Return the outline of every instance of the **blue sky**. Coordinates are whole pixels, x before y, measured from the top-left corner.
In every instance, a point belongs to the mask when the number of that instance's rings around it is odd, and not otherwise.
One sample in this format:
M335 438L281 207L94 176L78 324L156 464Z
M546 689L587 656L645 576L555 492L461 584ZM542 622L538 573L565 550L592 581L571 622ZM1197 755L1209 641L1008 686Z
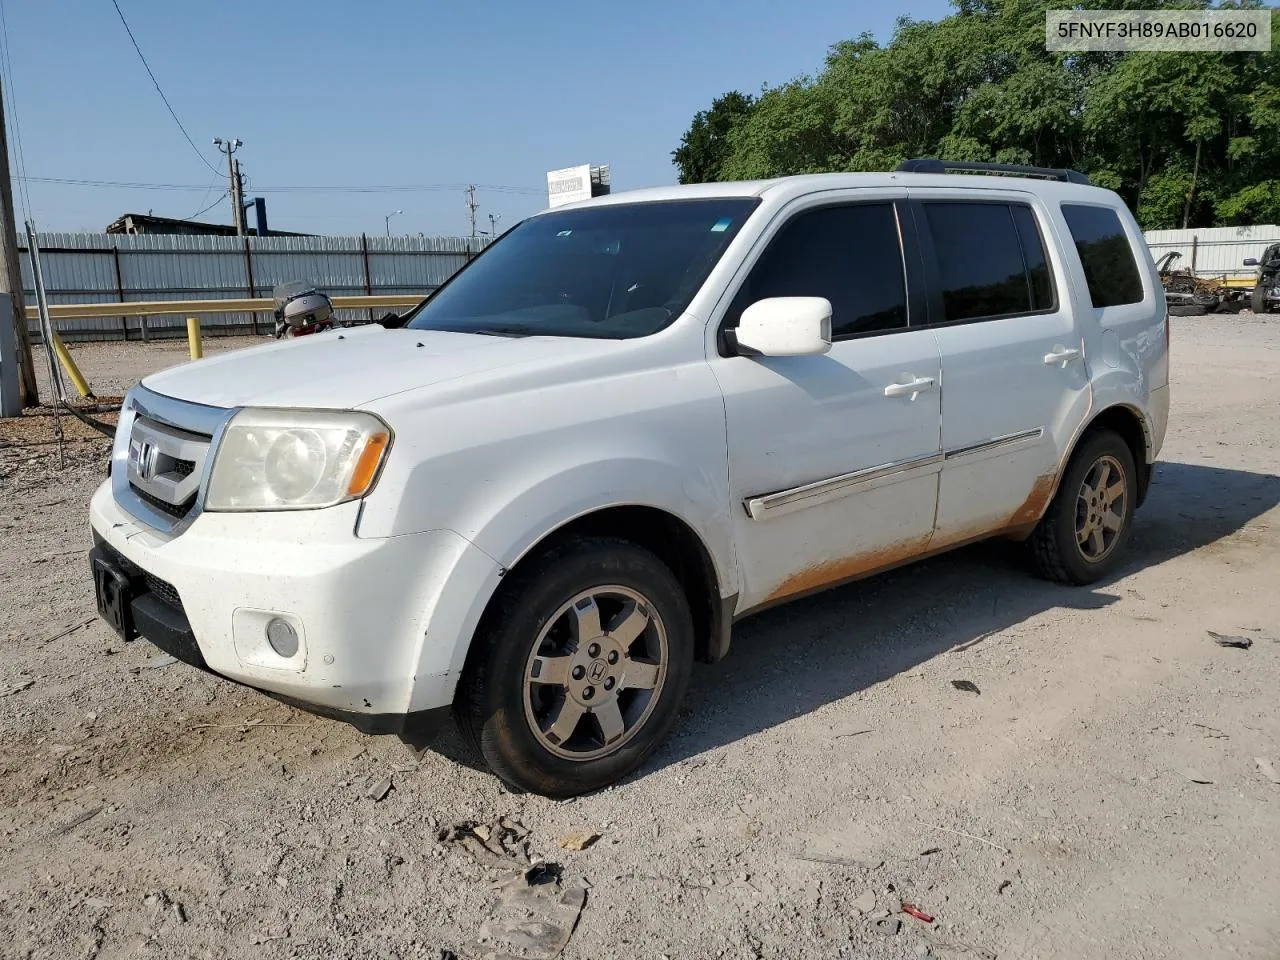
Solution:
M239 137L249 196L263 192L273 228L330 234L384 231L384 215L399 208L393 232L460 234L468 231L463 183L522 188L528 193L480 189L479 225L500 214L499 229L545 206L545 171L582 162L610 163L615 190L675 182L670 155L695 112L734 87L748 92L820 69L828 45L867 31L886 41L898 16L935 20L951 11L946 0L839 0L604 3L493 2L489 3L303 0L118 0L150 65L204 158L222 172L225 163L210 142L214 136ZM184 217L215 201L226 186L184 141L139 62L109 0L3 0L26 176L193 186L192 190L111 188L28 182L31 210L41 230L99 230L124 211ZM288 187L454 184L448 189L407 193L302 192ZM200 218L231 222L226 200Z

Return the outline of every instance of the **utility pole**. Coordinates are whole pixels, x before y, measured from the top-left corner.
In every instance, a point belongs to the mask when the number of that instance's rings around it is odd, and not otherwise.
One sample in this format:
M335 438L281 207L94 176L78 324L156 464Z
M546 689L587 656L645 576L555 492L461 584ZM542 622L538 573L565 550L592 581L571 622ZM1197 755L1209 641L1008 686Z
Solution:
M469 212L470 228L470 235L473 240L477 237L476 217L476 213L478 206L475 196L476 189L475 185L469 185L466 190L468 199L467 202Z
M245 214L244 189L243 178L239 160L235 159L233 163L234 174L233 189L233 200L237 214L235 224L237 231L237 236L242 237L247 234Z
M237 236L245 236L243 205L242 207L242 185L240 179L237 161L233 160L233 154L244 143L238 139L223 140L222 138L213 138L213 143L227 158L229 185L229 192L233 209L233 222L236 228Z
M22 278L17 249L17 234L13 202L7 138L7 129L3 109L3 90L0 90L0 222L0 294L8 294L11 305L8 316L0 316L0 322L13 326L14 337L0 337L0 346L6 345L12 340L15 348L11 357L5 349L0 361L8 377L10 364L15 364L21 373L20 394L22 407L38 405L39 399L25 312ZM21 410L4 410L3 415L16 416Z
M490 234L491 239L496 237L496 223L501 219L501 215L496 215L491 212L488 216L491 225Z

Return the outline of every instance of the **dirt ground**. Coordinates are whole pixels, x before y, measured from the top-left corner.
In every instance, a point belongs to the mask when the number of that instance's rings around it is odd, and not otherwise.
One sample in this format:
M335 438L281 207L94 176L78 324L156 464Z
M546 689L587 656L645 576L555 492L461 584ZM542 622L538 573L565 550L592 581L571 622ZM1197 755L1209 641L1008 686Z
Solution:
M393 738L370 738L163 658L144 641L122 644L95 618L86 561L86 500L103 475L105 443L87 438L68 444L68 468L58 471L55 447L0 433L0 956L22 958L427 958L483 956L470 946L497 909L543 911L494 884L505 876L437 834L458 821L523 823L531 851L561 865L560 890L590 884L566 958L1136 958L1280 958L1280 600L1280 317L1174 318L1171 432L1121 574L1090 590L1059 587L1031 578L1016 544L983 544L742 621L726 662L698 668L678 732L635 777L603 792L563 804L511 793L476 766L451 731L419 758ZM74 347L99 393L119 393L141 373L182 359L182 344ZM561 837L585 829L601 838L580 853L561 849ZM1216 645L1208 631L1249 638L1247 650ZM904 902L935 918L930 924L898 910Z

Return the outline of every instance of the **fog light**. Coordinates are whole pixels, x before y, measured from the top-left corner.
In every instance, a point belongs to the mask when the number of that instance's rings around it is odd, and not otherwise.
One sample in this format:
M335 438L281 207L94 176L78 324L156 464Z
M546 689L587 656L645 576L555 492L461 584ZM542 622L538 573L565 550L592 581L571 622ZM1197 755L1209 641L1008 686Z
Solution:
M291 658L297 653L299 645L299 639L295 628L285 620L277 617L271 619L266 626L266 637L272 649L280 656L286 658Z

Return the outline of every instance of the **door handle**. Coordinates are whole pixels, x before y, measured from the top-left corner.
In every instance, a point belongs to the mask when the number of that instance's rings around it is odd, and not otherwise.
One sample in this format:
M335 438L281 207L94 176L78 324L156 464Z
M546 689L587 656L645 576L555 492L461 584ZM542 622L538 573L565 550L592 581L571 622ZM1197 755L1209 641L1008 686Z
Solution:
M1043 361L1046 365L1053 365L1060 364L1065 368L1066 364L1072 360L1079 359L1082 355L1082 350L1075 348L1068 348L1058 345L1049 353L1044 356Z
M884 387L884 396L889 397L909 396L912 400L920 393L932 389L935 385L935 378L915 378L905 383L894 383Z

